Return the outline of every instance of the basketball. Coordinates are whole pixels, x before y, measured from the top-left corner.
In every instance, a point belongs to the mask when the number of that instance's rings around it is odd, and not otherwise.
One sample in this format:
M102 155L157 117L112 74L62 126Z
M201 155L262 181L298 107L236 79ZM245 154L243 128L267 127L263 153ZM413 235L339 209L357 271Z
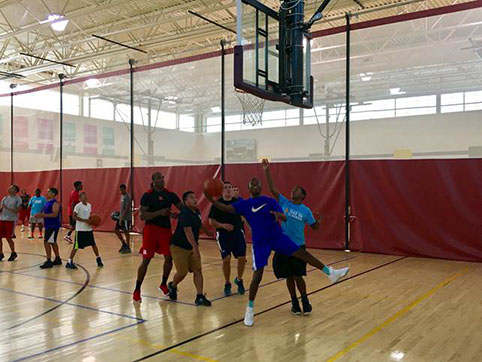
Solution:
M204 190L210 195L214 197L218 197L222 195L224 183L219 179L217 178L210 178L205 180L204 185Z
M101 217L98 215L97 215L94 214L89 217L89 224L93 226L99 226L101 222Z

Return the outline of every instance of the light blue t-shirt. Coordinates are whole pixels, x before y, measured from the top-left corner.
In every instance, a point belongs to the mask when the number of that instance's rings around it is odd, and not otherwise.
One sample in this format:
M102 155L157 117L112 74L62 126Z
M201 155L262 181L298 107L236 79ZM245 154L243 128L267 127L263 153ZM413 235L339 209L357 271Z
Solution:
M29 204L30 208L31 206L31 215L35 215L42 212L47 201L45 197L43 196L38 196L40 197L34 196L30 199Z
M292 202L282 195L280 193L279 198L279 204L283 210L284 214L287 216L287 220L281 224L283 230L285 234L289 236L296 244L300 246L305 244L305 235L304 231L305 227L305 224L311 225L316 222L311 211L308 207L303 204L297 205Z

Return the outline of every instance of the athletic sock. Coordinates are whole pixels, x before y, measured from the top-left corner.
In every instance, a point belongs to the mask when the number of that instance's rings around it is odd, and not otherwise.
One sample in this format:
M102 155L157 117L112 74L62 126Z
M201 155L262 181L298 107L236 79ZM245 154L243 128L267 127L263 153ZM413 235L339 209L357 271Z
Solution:
M168 278L167 276L163 276L162 278L161 285L167 285Z
M252 301L253 300L249 300L248 303L248 307L253 308L254 308L254 300Z
M325 265L322 270L322 272L326 274L326 275L330 275L330 271L329 267Z
M69 258L68 263L73 263L73 260Z
M142 282L138 281L136 281L136 285L135 290L140 290L141 288Z

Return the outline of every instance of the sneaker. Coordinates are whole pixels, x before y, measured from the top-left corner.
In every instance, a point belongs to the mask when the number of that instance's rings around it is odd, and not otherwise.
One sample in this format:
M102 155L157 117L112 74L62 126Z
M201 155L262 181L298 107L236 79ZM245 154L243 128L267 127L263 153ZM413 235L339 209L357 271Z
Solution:
M68 269L76 270L77 268L77 266L72 262L67 262L65 266Z
M133 293L133 301L135 302L139 302L140 304L142 300L141 298L141 294L140 290L135 290Z
M55 266L62 265L62 262L60 257L56 257L53 262L52 264Z
M14 234L13 233L11 238L13 239L16 239L16 235Z
M336 283L337 281L343 277L349 272L349 268L347 266L346 268L334 269L331 267L329 267L330 275L328 275L328 277L332 283Z
M21 232L24 232L25 230L25 228L22 224L21 228Z
M33 234L29 234L28 239L34 239L34 235Z
M245 293L245 288L243 282L243 280L240 280L236 277L234 281L238 288L238 292L240 295L244 295Z
M292 301L292 305L291 310L292 314L297 315L301 315L301 309L299 304L298 299L293 299Z
M164 296L169 296L169 290L166 284L160 284L159 288L158 288L161 292L163 295Z
M312 307L307 297L302 297L302 301L303 315L310 315L312 311Z
M43 235L41 234L40 233L38 239L43 239Z
M40 269L48 269L53 267L53 264L51 260L46 260L44 264L40 265Z
M73 244L73 242L70 236L68 235L67 234L64 238L64 240L68 242L69 244Z
M127 244L124 244L119 251L122 255L123 254L131 253L131 250Z
M122 245L120 249L117 251L120 253L122 253L124 249L124 245Z
M226 285L225 283L224 290L224 294L225 296L229 296L231 293L231 283L227 283Z
M249 327L253 326L254 324L254 308L248 306L246 309L244 321L244 324Z
M210 306L213 304L204 296L206 295L197 295L197 296L195 300L195 304L198 306Z
M4 253L0 254L0 260L1 262L4 258L4 254L2 254Z
M8 261L14 261L17 257L18 256L16 252L12 252L9 258L8 257Z
M177 287L174 287L172 282L169 282L168 285L169 298L172 300L177 300Z
M97 257L96 259L98 267L104 267L104 264L102 262L101 257Z

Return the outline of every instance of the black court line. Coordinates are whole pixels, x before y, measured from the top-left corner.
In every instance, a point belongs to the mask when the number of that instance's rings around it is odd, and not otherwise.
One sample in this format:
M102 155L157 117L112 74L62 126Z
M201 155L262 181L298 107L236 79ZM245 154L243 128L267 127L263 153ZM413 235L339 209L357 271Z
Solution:
M86 288L89 283L90 279L90 274L86 268L79 264L76 264L84 271L86 275L86 279L80 289L70 297L64 301L57 305L33 317L23 321L17 324L6 329L7 330L11 330L20 326L24 325L45 315L59 308L80 294ZM21 254L39 256L44 257L44 255L29 253L18 253Z
M286 278L280 278L282 279L278 279L259 285L258 289L269 285L283 281ZM329 265L329 266L333 265L356 258L358 256L350 256L352 257L345 258L325 265ZM239 294L237 293L233 293L227 296L221 296L213 299L210 301L217 301L222 299L231 297ZM319 269L314 268L309 270L306 272L309 273L316 271ZM248 287L247 292L249 289Z
M237 324L244 321L244 318L229 323L214 329L190 338L186 340L182 341L170 346L137 359L133 362L137 362L145 360L160 354L179 347L186 344L206 336L227 328ZM407 258L406 256L399 258L369 269L360 273L354 275L340 281L334 284L329 285L308 293L308 295L312 295L319 292L330 288L347 281L358 277L368 273L382 268ZM255 316L261 315L285 305L291 303L291 301L286 301L257 313L255 313Z

